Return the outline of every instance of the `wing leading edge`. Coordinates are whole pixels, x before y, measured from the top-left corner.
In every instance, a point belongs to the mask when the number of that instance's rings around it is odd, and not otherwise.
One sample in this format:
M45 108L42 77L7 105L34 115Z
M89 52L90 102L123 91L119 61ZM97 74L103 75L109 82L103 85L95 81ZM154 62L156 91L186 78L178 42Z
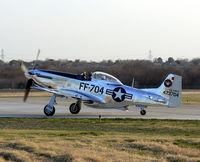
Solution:
M87 100L91 100L95 102L105 103L105 101L101 98L88 93L77 90L65 88L61 88L57 90L53 89L46 88L44 87L32 86L31 88L40 90L49 92L55 94L61 95L64 96L68 96L79 99Z
M77 90L65 88L59 89L60 93L61 92L63 91L66 95L67 92L67 95L72 97L84 99L82 100L91 100L95 102L105 103L105 101L101 98L98 97L91 94L88 94L88 93Z

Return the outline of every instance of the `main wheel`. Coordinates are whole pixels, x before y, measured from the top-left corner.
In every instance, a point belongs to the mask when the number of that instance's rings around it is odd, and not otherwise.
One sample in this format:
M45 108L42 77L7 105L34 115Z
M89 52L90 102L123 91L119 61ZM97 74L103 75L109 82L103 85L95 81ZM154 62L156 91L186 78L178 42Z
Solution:
M141 115L145 115L146 114L146 110L141 110L140 113Z
M55 112L55 107L53 106L52 108L50 105L46 105L44 108L44 114L47 116L53 116Z
M72 103L69 108L70 112L73 114L78 114L79 113L81 108L79 108L81 107L77 105L79 104L73 103Z

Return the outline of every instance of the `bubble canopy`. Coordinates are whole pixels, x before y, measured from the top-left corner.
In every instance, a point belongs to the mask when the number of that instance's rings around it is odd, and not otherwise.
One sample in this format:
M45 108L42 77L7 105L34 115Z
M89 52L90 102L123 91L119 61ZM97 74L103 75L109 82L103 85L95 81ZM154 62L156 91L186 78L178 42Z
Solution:
M93 72L92 74L92 78L100 80L105 80L106 81L113 82L117 83L122 84L120 80L119 80L115 77L107 73L103 72L102 72L96 71L98 72Z

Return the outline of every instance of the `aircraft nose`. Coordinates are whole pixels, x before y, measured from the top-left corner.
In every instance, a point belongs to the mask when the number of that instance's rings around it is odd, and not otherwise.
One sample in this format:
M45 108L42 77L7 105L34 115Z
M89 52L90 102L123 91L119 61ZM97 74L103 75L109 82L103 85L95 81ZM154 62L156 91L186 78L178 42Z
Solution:
M28 77L34 75L34 72L32 71L27 71L29 72L25 72L25 76Z
M33 71L29 71L28 74L30 75L34 75L34 72Z
M23 73L26 75L24 76L28 76L29 75L28 72Z

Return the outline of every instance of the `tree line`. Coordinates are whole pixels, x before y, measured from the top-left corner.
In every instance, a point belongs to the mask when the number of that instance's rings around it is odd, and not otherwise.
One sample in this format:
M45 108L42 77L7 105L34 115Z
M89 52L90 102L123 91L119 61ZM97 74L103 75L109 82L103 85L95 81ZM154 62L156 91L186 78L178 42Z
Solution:
M146 60L118 60L114 61L110 60L106 60L99 62L79 60L72 61L70 60L58 60L48 59L44 61L40 61L40 60L36 62L36 68L41 69L46 69L66 72L73 73L81 73L85 71L87 72L102 71L110 74L118 78L123 83L131 86L133 77L135 81L135 87L139 88L143 88L158 87L169 73L172 73L183 76L183 88L188 89L200 89L200 57L192 60L182 59L175 60L170 56L167 61L163 61L160 57L153 60L154 61ZM13 60L9 62L0 61L0 89L24 89L26 80L20 66L21 60ZM24 64L30 69L32 69L36 61L24 62Z

